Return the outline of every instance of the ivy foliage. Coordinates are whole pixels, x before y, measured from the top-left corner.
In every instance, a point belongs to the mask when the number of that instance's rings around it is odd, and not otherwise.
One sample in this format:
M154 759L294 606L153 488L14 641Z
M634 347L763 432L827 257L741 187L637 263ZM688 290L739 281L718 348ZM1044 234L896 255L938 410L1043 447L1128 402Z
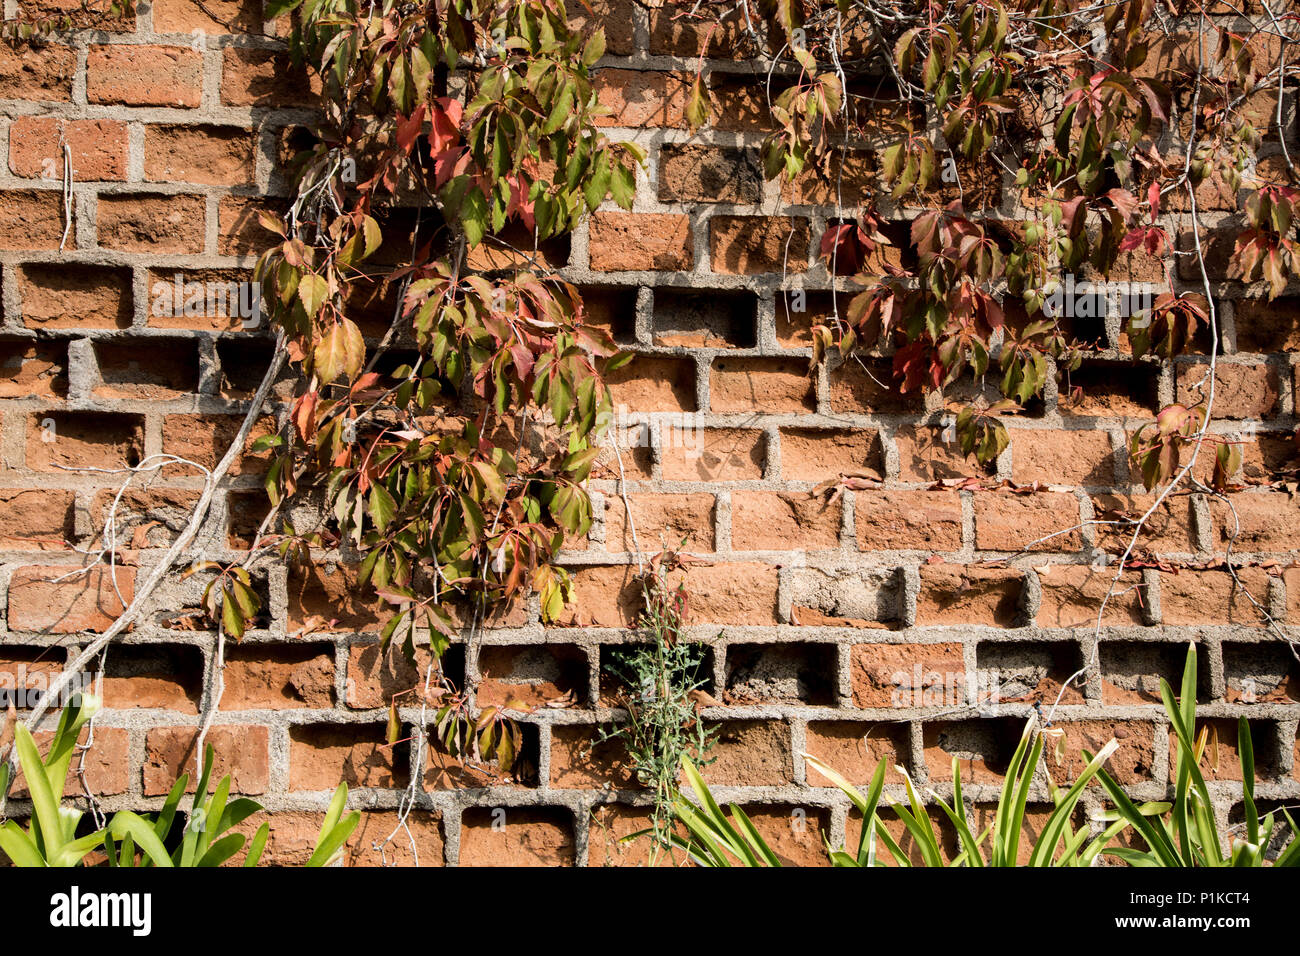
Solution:
M667 16L696 25L708 49L749 31L756 48L765 48L774 127L761 149L767 178L820 178L837 194L862 196L856 221L837 221L823 236L820 253L832 275L850 277L859 290L845 312L814 328L814 361L878 346L889 352L902 391L934 391L974 379L983 393L957 409L955 425L963 452L990 463L1010 442L1003 420L1044 394L1053 363L1062 375L1074 371L1095 343L1077 338L1058 308L1065 274L1100 284L1129 281L1132 256L1159 261L1167 274L1173 255L1194 258L1197 291L1166 292L1128 316L1126 329L1135 359L1171 360L1214 329L1203 245L1175 251L1161 214L1173 210L1197 213L1196 198L1209 190L1233 201L1241 191L1245 223L1229 258L1228 278L1259 284L1270 300L1283 292L1298 266L1294 236L1295 175L1289 156L1280 175L1249 175L1265 132L1276 131L1279 97L1295 69L1286 64L1283 22L1211 21L1212 5L1195 0L1127 0L1099 5L1063 0L940 0L898 5L869 0L743 0L731 6L669 0ZM1187 448L1215 444L1215 490L1226 488L1237 451L1203 429L1210 416L1178 405L1133 440L1133 466L1150 489L1175 478ZM1013 220L988 203L987 181L1012 179L1025 215ZM694 127L711 116L707 77L698 79L685 114ZM911 221L903 242L881 227L891 218ZM877 157L865 174L845 161L866 151Z

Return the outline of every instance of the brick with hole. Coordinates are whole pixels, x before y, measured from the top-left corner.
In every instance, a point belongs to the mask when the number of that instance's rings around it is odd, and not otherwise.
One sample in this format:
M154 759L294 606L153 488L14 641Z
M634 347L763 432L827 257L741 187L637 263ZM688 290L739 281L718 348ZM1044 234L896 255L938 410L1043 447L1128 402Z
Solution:
M695 411L695 363L688 358L643 355L635 358L626 365L610 374L607 379L614 405L638 412L671 411Z
M1114 485L1116 480L1115 459L1110 435L1106 432L1077 430L1017 431L1011 434L1012 480L1018 483L1041 483L1091 487Z
M781 456L781 477L786 480L819 482L839 476L884 478L883 454L878 431L871 429L845 431L789 428L780 430Z
M250 795L266 793L270 781L268 728L260 725L222 725L209 728L205 744L214 748L213 781L231 774L231 792ZM187 792L195 792L202 761L196 758L197 728L185 726L151 728L145 735L145 760L142 770L142 785L145 796L166 795L182 773L189 773Z
M923 759L930 781L953 781L953 762L956 758L963 785L982 784L1001 785L1024 726L1019 718L995 719L963 721L942 721L925 723L922 735Z
M253 323L252 308L256 304L251 270L219 269L187 269L162 267L150 269L147 275L147 323L150 328L224 332L237 332L245 329L245 322ZM258 305L259 317L264 319L264 313Z
M628 494L627 505L631 509L632 521L629 526L623 499L617 495L607 495L605 499L605 550L612 552L630 552L635 549L631 531L634 527L641 549L680 548L691 551L710 552L715 548L714 523L715 496L707 493L689 494Z
M1101 676L1101 697L1103 704L1125 704L1162 706L1160 680L1166 680L1172 688L1180 686L1186 658L1186 644L1180 641L1175 643L1124 641L1104 641L1100 644L1099 657ZM1208 686L1208 675L1202 667L1199 675L1204 686ZM1198 697L1203 700L1207 697L1203 688Z
M586 702L589 664L586 653L576 645L548 644L539 646L501 645L480 647L478 665L481 677L476 694L476 702L481 706L537 707L584 706Z
M872 779L878 765L882 760L886 767L886 783L902 783L902 778L895 768L899 765L905 766L908 747L905 725L880 724L854 721L819 721L809 721L805 733L806 752L839 773L864 792ZM810 764L805 764L808 786L828 788L836 786Z
M851 651L850 676L854 705L861 708L959 706L966 702L967 690L962 644L953 642L931 644L894 644L872 643L855 644Z
M590 268L597 271L654 270L688 270L693 266L694 250L690 221L687 216L678 214L638 214L618 212L596 212L589 221Z
M62 242L67 224L61 192L54 189L38 190L7 190L0 193L0 250L57 250ZM75 216L75 208L68 213Z
M1225 699L1230 702L1250 705L1275 703L1292 704L1300 701L1300 663L1290 652L1290 648L1278 642L1260 644L1226 642L1221 646L1224 664Z
M102 685L102 699L105 707L113 710L156 709L196 715L202 691L204 662L201 650L194 646L146 645L125 644L114 647L108 658Z
M79 181L122 181L126 179L128 147L127 125L123 122L112 120L71 120L50 116L20 116L13 120L9 129L9 168L15 176L31 179L43 179L61 182L64 176L64 143L69 147L74 180Z
M2 339L0 343L0 398L10 399L31 397L49 399L67 397L67 357L66 344L59 342L42 342L25 339Z
M0 48L0 99L55 102L68 102L71 97L73 78L76 71L76 51L70 46L54 43L37 47L25 44Z
M52 472L67 475L70 470L90 468L115 469L139 464L143 451L143 417L133 415L86 412L47 411L34 413L27 419L26 464L33 471Z
M754 204L762 199L764 178L757 149L667 144L661 147L658 183L658 195L661 202L719 202Z
M829 400L833 412L862 415L894 413L898 412L914 414L918 411L917 396L903 395L894 385L895 380L888 362L851 359L829 373Z
M1232 718L1201 718L1197 720L1196 733L1207 732L1206 743L1199 765L1206 782L1223 781L1240 782L1242 778L1240 758L1238 719ZM1256 766L1256 779L1267 779L1277 776L1279 767L1276 724L1269 721L1251 720L1249 725ZM1169 780L1176 780L1177 737L1169 731Z
M571 866L575 864L576 846L572 811L562 807L472 807L463 812L461 824L459 866Z
M902 549L918 549L930 551L957 551L962 545L962 514L960 497L952 491L873 490L859 490L855 494L855 521L858 546L863 551Z
M1068 705L1084 703L1083 693L1077 683L1066 682L1079 671L1083 663L1079 646L1071 641L982 641L977 646L978 685L981 698L993 702L1043 704L1059 702Z
M736 358L718 358L713 363L710 376L710 408L717 413L805 413L816 410L815 380L809 378L807 363L801 359Z
M826 494L768 492L760 491L738 491L732 493L732 548L739 551L778 550L820 550L837 548L839 541L842 509L839 500L830 500Z
M1042 597L1036 620L1040 626L1052 628L1082 628L1095 626L1100 614L1103 625L1136 625L1144 623L1145 588L1140 572L1128 571L1116 578L1116 566L1050 564L1037 567ZM1107 606L1101 608L1104 598Z
M1009 627L1015 624L1019 616L1024 574L1017 570L955 565L940 563L921 567L921 586L917 601L916 623L921 626L948 624Z
M807 219L778 217L716 215L709 220L710 259L712 271L719 274L750 275L770 273L801 273L807 270L810 239L809 225Z
M803 704L819 706L832 706L836 699L837 656L833 644L806 642L775 644L732 644L727 649L724 701L729 704Z
M1058 373L1058 410L1065 416L1139 419L1139 424L1154 417L1158 407L1157 393L1158 369L1153 365L1139 365L1085 362L1077 371Z
M148 401L168 401L197 392L199 382L199 357L193 340L150 338L139 340L98 341L95 345L95 353L100 373L100 383L92 391L94 397L108 399L136 399Z
M1242 567L1235 572L1245 591L1237 588L1231 575L1225 570L1203 570L1183 569L1177 573L1159 572L1161 619L1165 625L1229 624L1251 627L1264 626L1264 618L1251 601L1250 596L1264 608L1268 608L1268 574L1259 567Z
M57 551L68 548L74 536L74 491L68 490L19 489L0 489L0 548L11 550Z
M227 650L224 675L225 691L222 700L222 708L233 711L260 709L283 710L302 708L324 709L332 706L334 698L334 658L332 645L296 645L248 645Z
M62 671L66 655L61 648L47 648L36 646L10 645L0 648L0 709L7 711L10 706L24 710L30 709Z
M381 724L309 724L291 726L289 733L289 789L297 791L333 791L341 781L351 788L389 788L405 786L408 778L408 752L404 744L389 746L385 740L385 727Z
M781 786L793 781L793 758L790 726L781 720L740 720L720 722L710 755L715 760L700 769L705 781L711 786Z
M1081 546L1079 502L1073 495L1049 493L1015 495L997 492L977 492L974 497L975 523L975 545L977 549L1012 552L1022 551L1038 540L1031 550L1059 552L1077 551Z
M227 450L242 424L243 416L225 415L199 415L177 414L164 416L162 428L163 451L198 463L209 468L214 467ZM258 474L265 470L270 457L270 451L254 453L249 450L259 437L274 432L275 424L269 417L256 421L245 442L243 453L237 456L230 469L231 475Z
M24 326L31 328L58 328L63 329L92 328L121 329L131 325L132 310L131 273L126 269L81 265L74 271L62 266L39 264L27 264L18 269L18 289Z
M663 479L670 480L716 482L755 480L763 477L766 461L766 438L761 430L740 428L681 428L669 426L661 430L661 462Z
M113 194L98 197L97 240L101 247L124 252L166 254L199 254L205 250L205 199L197 195Z
M826 626L868 628L894 628L900 626L902 614L902 581L894 569L878 568L825 570L812 568L792 568L788 577L791 600L790 623L797 626Z
M201 105L203 57L201 52L187 47L144 45L97 45L90 48L87 55L86 97L89 103L108 105L196 108Z

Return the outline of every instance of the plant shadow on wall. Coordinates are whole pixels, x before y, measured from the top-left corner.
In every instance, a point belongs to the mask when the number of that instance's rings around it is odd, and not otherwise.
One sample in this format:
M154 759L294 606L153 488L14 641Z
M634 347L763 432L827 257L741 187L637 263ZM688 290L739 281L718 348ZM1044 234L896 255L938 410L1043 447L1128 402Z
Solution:
M1113 738L1094 755L1083 750L1086 766L1069 787L1055 785L1046 762L1045 747L1064 748L1065 738L1061 730L1041 727L1036 716L1027 721L1002 785L992 822L982 831L973 823L962 788L959 758L953 757L951 802L929 789L930 811L904 768L894 768L902 777L906 803L886 801L902 828L893 832L880 811L888 765L878 763L865 795L834 769L807 753L804 760L843 792L860 816L860 838L854 854L825 842L830 861L835 867L910 866L1016 867L1094 866L1104 857L1135 867L1300 867L1300 831L1286 807L1260 816L1255 801L1255 763L1250 731L1244 716L1238 723L1238 748L1243 784L1244 818L1241 824L1221 831L1214 800L1200 766L1207 757L1208 724L1196 733L1197 651L1190 645L1178 696L1163 679L1160 696L1177 741L1173 801L1134 803L1103 767L1121 745ZM732 805L727 817L688 758L681 765L695 800L679 789L671 807L686 836L671 832L668 840L701 867L780 866L781 862L741 808ZM1114 805L1076 830L1078 804L1084 788L1095 778L1101 782ZM1025 815L1032 792L1045 786L1053 809L1031 838ZM935 816L956 834L958 850L946 860ZM1145 850L1121 845L1118 839L1130 827L1145 846ZM1276 830L1280 812L1289 830ZM1282 847L1270 858L1270 848Z

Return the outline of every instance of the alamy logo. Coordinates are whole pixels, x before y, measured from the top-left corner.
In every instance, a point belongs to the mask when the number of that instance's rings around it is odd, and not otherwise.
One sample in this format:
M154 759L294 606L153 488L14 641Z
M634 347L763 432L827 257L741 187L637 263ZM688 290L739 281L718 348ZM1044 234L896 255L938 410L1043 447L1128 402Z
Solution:
M1110 314L1116 314L1123 317L1134 316L1150 310L1157 294L1154 287L1145 283L1112 282L1094 283L1089 281L1077 282L1072 274L1067 274L1061 284L1045 299L1042 310L1048 317L1103 318Z
M216 316L240 318L245 329L258 328L261 322L261 283L228 281L186 282L182 274L176 273L171 283L156 281L150 289L151 315L162 317L181 317Z
M75 884L68 893L56 893L51 898L50 926L58 928L130 928L136 937L148 936L151 931L151 893L135 893L82 892Z

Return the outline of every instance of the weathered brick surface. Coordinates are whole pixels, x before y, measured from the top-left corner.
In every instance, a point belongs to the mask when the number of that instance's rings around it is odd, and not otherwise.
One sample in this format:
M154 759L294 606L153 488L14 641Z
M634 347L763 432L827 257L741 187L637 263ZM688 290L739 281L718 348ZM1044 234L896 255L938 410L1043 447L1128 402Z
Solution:
M954 757L983 820L1029 711L1051 708L1071 672L1096 662L1064 695L1052 721L1065 732L1065 758L1047 767L1058 784L1080 768L1080 750L1120 741L1110 769L1145 800L1166 799L1171 751L1157 682L1179 680L1187 642L1195 641L1220 759L1206 773L1232 786L1236 716L1249 716L1269 800L1300 800L1300 670L1222 563L1230 549L1249 592L1292 638L1300 627L1299 510L1291 493L1300 384L1300 297L1216 284L1220 333L1214 428L1242 450L1243 464L1225 501L1195 488L1158 503L1126 462L1125 441L1166 402L1204 399L1211 339L1205 328L1172 368L1133 360L1127 333L1095 317L1061 321L1096 349L1008 423L1012 445L996 464L962 456L951 418L976 389L967 379L928 399L900 391L888 348L810 365L811 327L844 315L854 291L815 262L822 228L848 218L880 164L875 141L850 157L841 183L809 171L787 184L763 181L762 140L773 127L762 83L741 66L758 52L735 16L708 43L712 121L691 132L683 115L706 32L656 4L595 0L609 46L592 82L611 138L634 133L650 148L631 212L603 205L569 240L544 244L538 255L582 288L590 319L637 356L609 379L615 407L637 437L594 463L595 525L563 553L577 597L553 627L524 599L459 634L426 685L427 647L411 662L378 642L389 606L361 588L351 554L305 569L264 557L253 569L262 608L242 642L227 641L219 718L207 736L236 790L268 803L271 863L304 862L333 787L346 780L365 815L345 854L347 865L375 865L411 779L421 794L407 822L421 865L643 865L648 846L617 840L647 825L646 793L618 742L597 742L620 692L610 653L632 639L642 606L636 556L679 546L695 559L670 579L687 588L686 638L704 645L702 717L720 733L706 777L745 809L787 862L823 864L820 831L852 841L860 822L800 753L811 752L862 785L882 759L893 798L902 797L900 768L948 797ZM167 309L159 288L250 282L256 257L275 241L257 216L286 210L287 165L318 104L320 82L290 67L284 19L269 25L255 0L156 0L138 22L37 46L0 45L0 142L6 143L0 221L0 672L46 682L76 648L109 627L186 522L202 484L192 467L169 466L121 496L114 561L92 562L124 469L163 453L211 467L226 450L272 351L267 329L217 308ZM203 581L180 568L106 659L104 718L87 761L88 781L108 809L153 807L181 770L194 771L193 739L212 676L215 635L198 613ZM446 682L476 687L475 706L522 706L519 766L506 778L414 741L422 705L440 707ZM244 450L188 560L242 557L268 508L261 482L269 455ZM1197 187L1211 282L1224 281L1239 223L1218 182ZM1137 252L1121 256L1114 276L1183 292L1203 292L1194 260ZM967 204L998 203L1008 231L1036 213L984 164L958 167ZM395 304L377 280L348 303L368 337L383 334ZM1185 96L1185 40L1157 43L1144 69ZM874 82L856 101L883 137L910 108ZM908 264L909 211L893 213L871 268ZM393 215L376 267L399 264L410 219ZM1167 196L1171 234L1190 249L1186 196ZM268 432L294 393L286 379L248 441ZM1121 575L1133 518L1156 506ZM518 256L478 251L470 266L518 266ZM70 148L75 195L64 209L62 141ZM1285 162L1262 157L1255 177L1285 182ZM404 832L385 848L389 860L416 861ZM1042 825L1050 795L1035 789L1029 826ZM23 11L72 10L72 0L32 0ZM1011 303L1007 322L1019 330L1035 318ZM926 200L957 199L953 183L939 183ZM1276 101L1267 95L1247 105L1266 120ZM397 743L384 733L389 708L397 707ZM1210 480L1212 449L1194 473Z

